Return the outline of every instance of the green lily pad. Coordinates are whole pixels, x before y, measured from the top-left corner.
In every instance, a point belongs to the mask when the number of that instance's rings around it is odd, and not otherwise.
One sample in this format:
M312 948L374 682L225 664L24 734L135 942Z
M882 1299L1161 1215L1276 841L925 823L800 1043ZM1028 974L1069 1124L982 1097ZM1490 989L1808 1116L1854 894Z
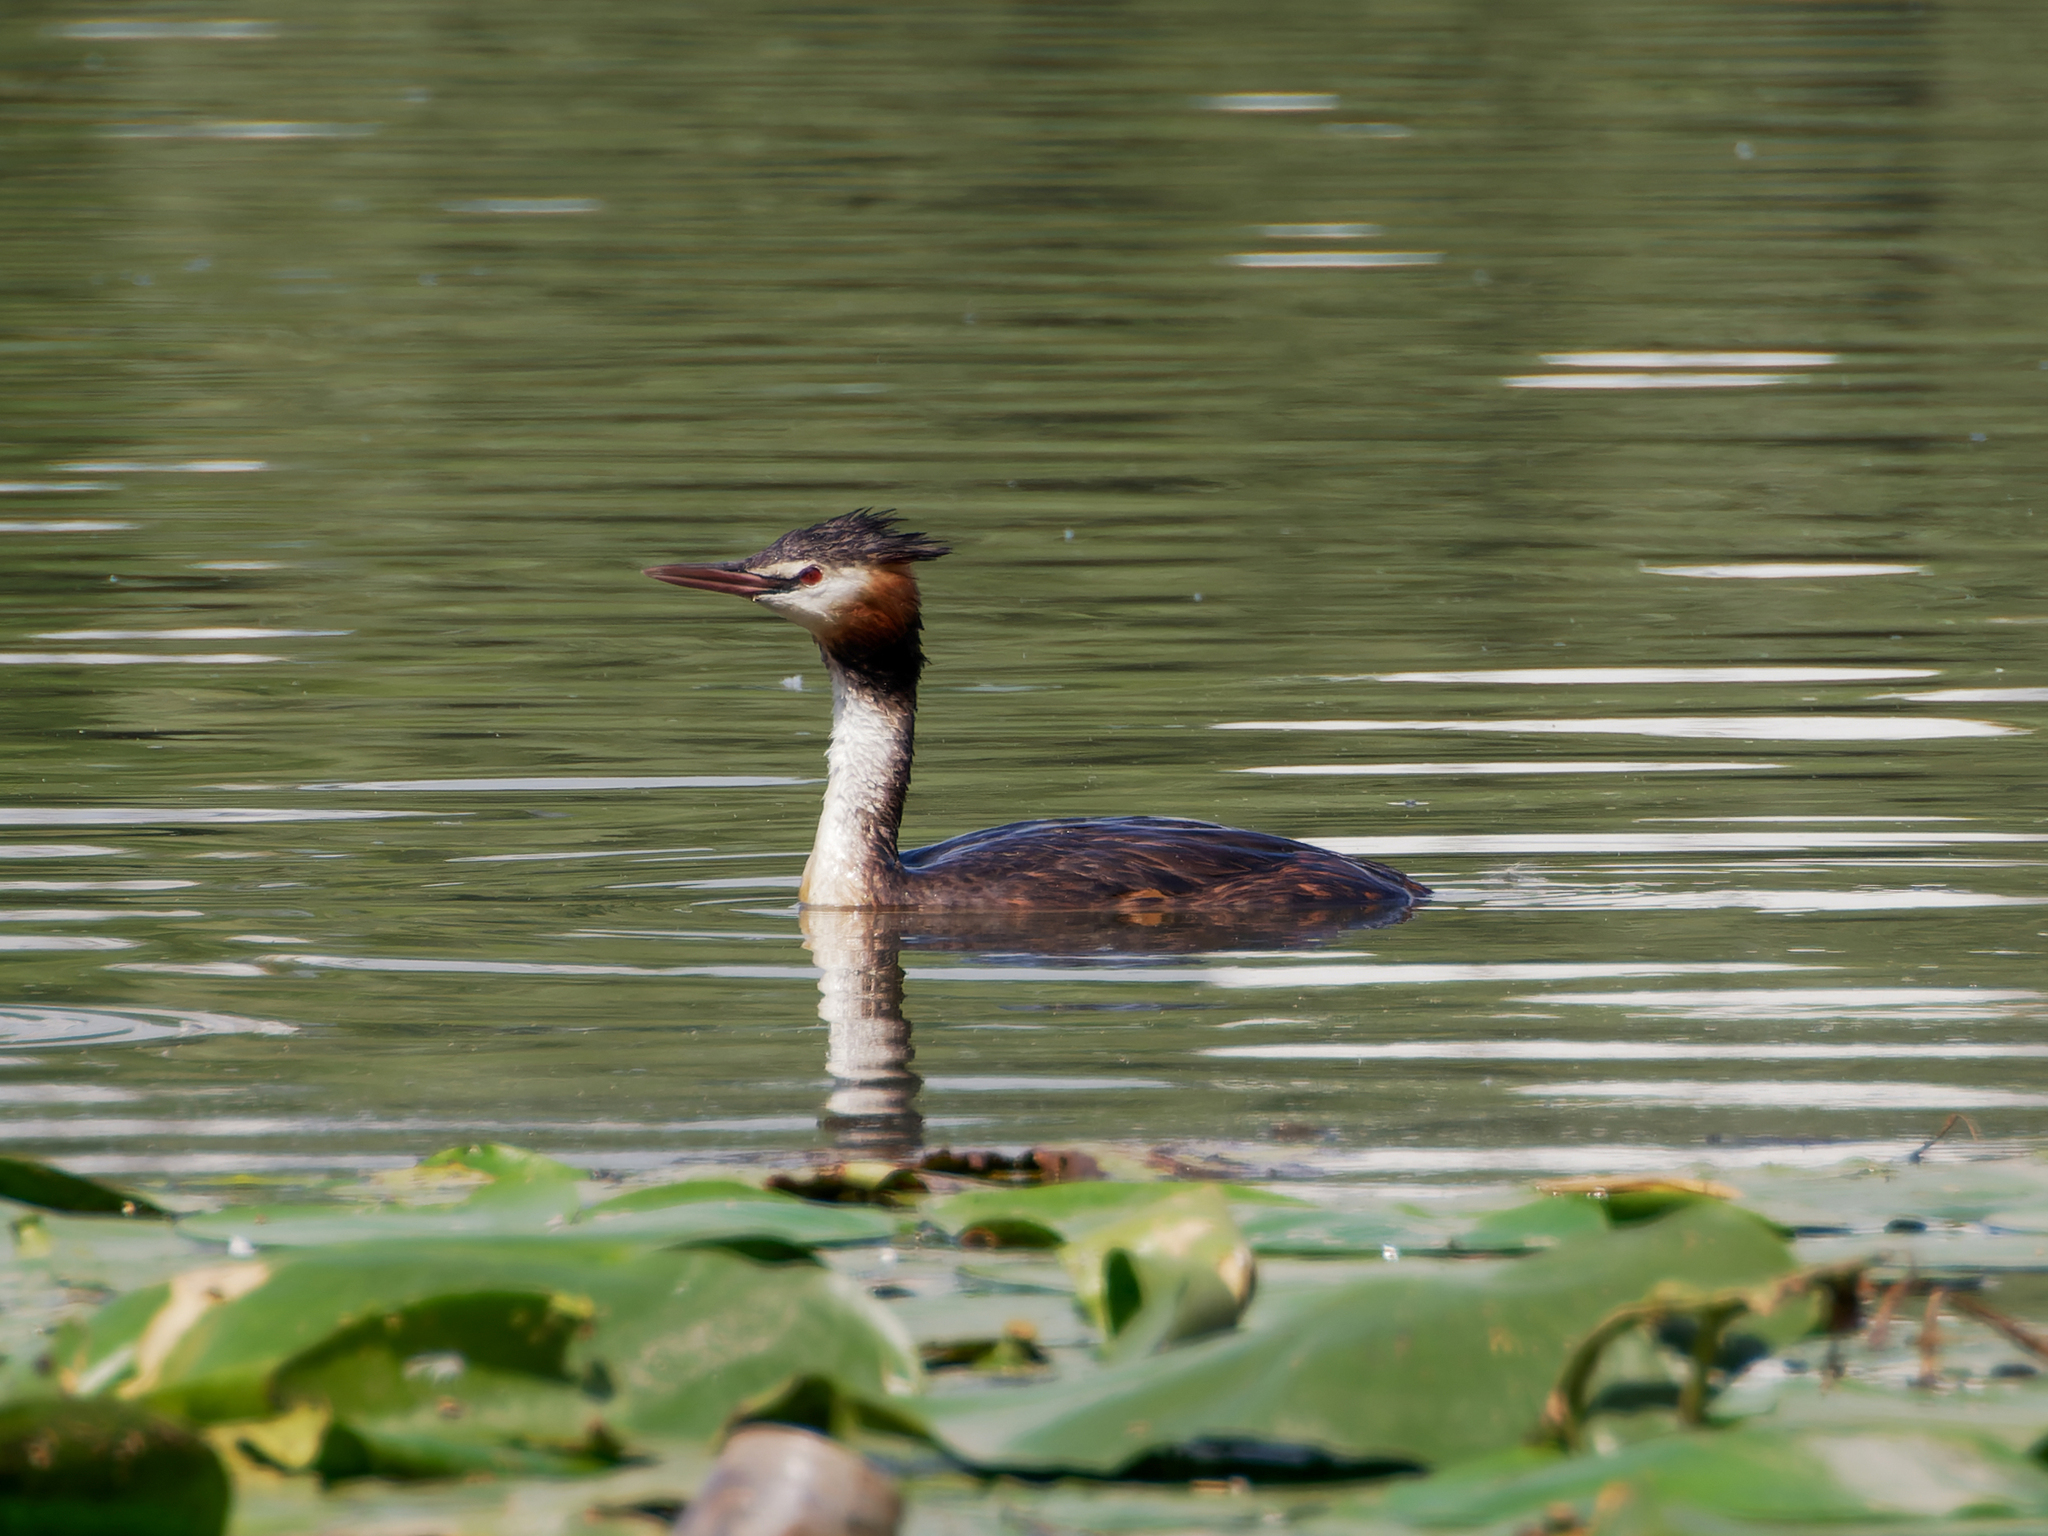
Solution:
M1596 1501L1608 1520L1626 1511L1656 1529L1670 1528L1649 1518L1656 1509L1766 1524L1770 1527L1939 1519L2014 1519L2048 1516L2048 1470L1986 1436L1969 1430L1847 1425L1829 1429L1754 1427L1664 1437L1632 1445L1610 1455L1569 1457L1525 1450L1481 1461L1329 1511L1336 1525L1369 1509L1427 1529L1494 1528L1512 1522L1559 1518L1561 1505L1582 1520L1590 1519Z
M614 1214L662 1209L675 1205L707 1201L746 1200L804 1208L809 1203L783 1191L736 1180L706 1178L685 1180L633 1190L585 1208L585 1217L603 1213Z
M0 1198L49 1210L84 1215L108 1215L131 1218L168 1219L171 1214L145 1199L32 1160L0 1156Z
M597 1370L577 1381L566 1366L569 1345L591 1325L591 1305L580 1298L538 1292L490 1291L438 1297L345 1326L272 1372L271 1395L278 1408L318 1407L331 1416L307 1468L329 1482L364 1476L410 1479L497 1473L516 1475L581 1475L617 1464L622 1448L596 1415L611 1392L610 1379Z
M1578 1237L1534 1258L1493 1265L1374 1265L1357 1280L1261 1299L1235 1332L1055 1384L933 1400L926 1409L935 1433L951 1453L978 1469L1115 1475L1173 1455L1254 1469L1280 1447L1345 1468L1434 1464L1511 1447L1531 1432L1568 1351L1607 1313L1666 1285L1706 1291L1761 1283L1790 1268L1790 1252L1771 1225L1743 1210L1707 1202L1676 1210L1658 1221Z
M309 1470L329 1484L372 1476L399 1482L484 1476L541 1477L587 1476L611 1470L623 1460L618 1445L597 1427L580 1440L546 1444L522 1437L489 1436L426 1424L363 1423L338 1421L327 1428Z
M1425 1221L1394 1210L1353 1211L1316 1207L1274 1207L1234 1211L1239 1229L1259 1256L1315 1258L1380 1257L1390 1248L1397 1253L1437 1251L1447 1246L1451 1231L1441 1222Z
M55 1399L0 1407L0 1536L216 1536L225 1529L230 1505L230 1483L213 1449L189 1430L130 1404L102 1400L72 1401Z
M457 1204L414 1207L383 1205L353 1207L322 1204L243 1206L185 1217L177 1226L183 1235L204 1241L227 1244L235 1250L279 1249L345 1245L388 1239L430 1240L539 1234L577 1209L572 1189L559 1201L489 1200L478 1197Z
M580 1170L540 1154L502 1144L484 1143L445 1149L422 1158L417 1166L422 1170L462 1169L485 1175L491 1182L485 1187L503 1192L529 1185L577 1184L586 1176Z
M1252 1186L1217 1183L1197 1186L1184 1183L1091 1181L1026 1187L971 1190L929 1203L920 1214L949 1234L974 1246L1051 1248L1078 1239L1090 1231L1196 1187L1214 1189L1228 1202L1314 1211L1312 1204Z
M559 1238L376 1243L315 1249L195 1271L111 1304L59 1342L57 1368L81 1390L115 1391L196 1423L265 1418L282 1407L311 1360L353 1361L360 1381L390 1367L361 1362L379 1327L402 1339L436 1308L441 1329L485 1328L485 1293L535 1298L527 1323L514 1322L511 1302L501 1310L504 1337L453 1352L481 1349L494 1369L524 1358L523 1375L553 1375L554 1366L530 1370L537 1319L579 1311L587 1318L561 1371L613 1393L607 1417L677 1435L708 1436L746 1398L798 1373L830 1376L856 1394L879 1397L910 1391L920 1377L915 1350L879 1308L847 1283L813 1265L765 1268L729 1253Z
M1576 1194L1552 1194L1521 1205L1483 1215L1450 1239L1451 1250L1466 1253L1527 1253L1568 1239L1595 1235L1618 1221L1613 1201Z
M1743 1203L1804 1234L1874 1233L1890 1228L1906 1231L1986 1220L2000 1213L2048 1211L2048 1167L2024 1160L2003 1159L1985 1163L1897 1164L1852 1163L1821 1172L1768 1168L1742 1174Z
M1096 1227L1061 1251L1061 1262L1075 1281L1076 1302L1084 1314L1113 1342L1112 1353L1119 1357L1144 1353L1233 1327L1252 1296L1255 1272L1251 1250L1233 1221L1222 1191L1210 1185L1182 1185L1117 1220Z
M794 1378L822 1378L849 1398L878 1404L913 1393L924 1380L916 1347L892 1316L850 1281L815 1266L762 1267L714 1250L665 1253L625 1274L598 1298L600 1310L591 1335L572 1351L570 1366L584 1376L600 1370L616 1395L607 1405L607 1420L625 1434L704 1440L716 1435L735 1413Z
M800 1258L815 1248L885 1243L897 1233L897 1220L876 1206L814 1204L787 1197L774 1201L750 1197L742 1199L696 1199L659 1205L640 1204L622 1209L617 1201L586 1209L566 1231L575 1234L614 1239L658 1241L671 1245L731 1247L763 1260Z
M579 1211L582 1174L569 1166L517 1148L484 1144L446 1150L421 1160L414 1172L463 1171L483 1175L487 1180L455 1203L338 1205L334 1202L235 1207L184 1217L177 1228L183 1235L245 1249L271 1249L353 1243L412 1236L425 1239L465 1236L506 1236L542 1232Z
M447 1295L364 1318L335 1332L273 1370L270 1392L278 1409L311 1402L346 1416L409 1411L426 1402L445 1400L458 1388L473 1397L476 1374L527 1377L558 1384L571 1382L565 1363L569 1343L591 1322L591 1306L581 1299L535 1291L485 1291Z
M1393 1206L1364 1211L1323 1208L1240 1208L1236 1213L1239 1226L1257 1254L1273 1257L1394 1257L1439 1254L1511 1255L1537 1252L1566 1238L1600 1232L1613 1223L1605 1202L1580 1195L1554 1195L1475 1217L1456 1211L1418 1212Z

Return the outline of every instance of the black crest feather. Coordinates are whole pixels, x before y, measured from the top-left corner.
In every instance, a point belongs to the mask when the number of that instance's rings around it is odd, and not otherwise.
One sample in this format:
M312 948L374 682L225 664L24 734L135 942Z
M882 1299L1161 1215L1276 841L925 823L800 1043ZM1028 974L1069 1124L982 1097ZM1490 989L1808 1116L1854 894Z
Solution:
M923 533L900 531L893 513L863 508L786 534L745 564L764 566L786 561L805 560L837 565L896 564L937 559L951 552L949 547Z

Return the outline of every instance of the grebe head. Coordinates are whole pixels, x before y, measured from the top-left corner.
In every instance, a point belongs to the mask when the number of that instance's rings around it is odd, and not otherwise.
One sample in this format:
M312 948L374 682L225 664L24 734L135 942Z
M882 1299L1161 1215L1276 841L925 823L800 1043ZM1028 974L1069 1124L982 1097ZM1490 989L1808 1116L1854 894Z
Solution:
M922 533L900 531L891 515L863 509L788 533L756 555L741 560L709 564L674 564L648 568L644 574L670 584L743 596L801 625L828 646L856 640L877 641L916 632L919 599L910 564L944 556L950 549Z

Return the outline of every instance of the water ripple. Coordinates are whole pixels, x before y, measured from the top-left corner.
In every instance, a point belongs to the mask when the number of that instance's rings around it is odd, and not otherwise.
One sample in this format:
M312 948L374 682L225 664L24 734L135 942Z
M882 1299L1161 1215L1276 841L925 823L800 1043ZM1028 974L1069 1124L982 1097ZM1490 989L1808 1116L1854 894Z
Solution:
M1493 720L1357 720L1241 721L1215 724L1212 729L1326 732L1429 731L1519 734L1579 734L1638 735L1688 739L1798 741L1896 741L1970 738L2030 734L2025 728L1972 719L1900 716L1762 715L1754 716L1691 716Z
M297 1025L212 1012L149 1008L107 1007L48 1007L25 1005L0 1005L0 1047L128 1044L189 1037L227 1034L288 1035L298 1033Z
M1225 771L1278 776L1461 776L1565 774L1727 772L1783 769L1786 764L1760 761L1586 761L1559 760L1553 761L1486 761L1459 763L1415 762L1262 766Z
M110 937L26 934L0 934L0 952L46 952L126 949L138 947L138 941Z
M101 807L75 808L16 808L0 808L0 826L87 826L230 825L388 819L426 814L412 811L273 808L156 809Z
M1620 1008L1693 1020L1739 1020L1894 1017L1906 1020L2000 1018L2031 1013L2048 995L2029 989L1911 987L1840 987L1797 989L1752 989L1554 993L1515 998L1519 1002L1539 1002L1547 1006L1591 1006Z
M1959 1109L2048 1107L2048 1094L1999 1088L1928 1082L1886 1083L1817 1081L1774 1081L1726 1082L1673 1080L1669 1081L1613 1081L1519 1085L1508 1090L1515 1095L1557 1102L1567 1101L1649 1103L1725 1108L1796 1108L1844 1111L1887 1109L1920 1109L1938 1111Z
M262 653L210 653L198 654L89 652L21 653L0 653L0 665L39 666L190 665L249 665L284 662L290 658Z
M34 638L69 640L203 640L346 636L355 633L351 630L216 626L152 630L130 629L82 629L38 633Z
M1924 565L1863 562L1753 562L1718 564L1640 567L1644 573L1702 579L1747 579L1751 580L1852 578L1865 576L1923 574L1928 570Z
M1546 685L1741 683L1790 683L1886 680L1938 676L1940 669L1802 666L1644 666L1622 667L1530 668L1463 671L1420 671L1328 677L1326 681L1364 681ZM1889 697L1916 697L1937 695L1885 695Z
M2034 833L1923 831L1671 832L1480 834L1313 838L1305 840L1336 853L1374 857L1425 854L1598 854L1687 853L1719 851L1792 851L1825 848L1932 848L1963 844L2048 842L2048 829Z
M1480 1040L1353 1043L1318 1042L1211 1047L1198 1052L1201 1056L1237 1059L1354 1061L1709 1061L1730 1063L1853 1060L1967 1060L2048 1059L2048 1044L1986 1044L1934 1041L1923 1044L1850 1043L1736 1044L1628 1041Z
M758 775L690 776L611 776L506 777L303 783L300 789L324 791L421 792L580 792L675 788L730 788L790 786L821 782L814 778Z

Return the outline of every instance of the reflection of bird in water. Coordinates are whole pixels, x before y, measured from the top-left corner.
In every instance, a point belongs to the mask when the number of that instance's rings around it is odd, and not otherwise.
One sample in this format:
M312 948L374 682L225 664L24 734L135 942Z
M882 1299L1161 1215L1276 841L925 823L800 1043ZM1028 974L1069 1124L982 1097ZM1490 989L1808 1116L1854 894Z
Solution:
M913 1156L922 1144L923 1120L915 1104L923 1081L912 1069L912 1026L903 1013L904 980L894 915L860 910L818 908L801 913L804 941L819 967L820 1015L829 1028L827 1069L835 1080L821 1125L844 1154L867 1157Z
M1384 906L1374 909L1286 909L1248 913L1197 911L1140 914L1013 908L997 911L895 911L808 906L798 915L805 941L819 969L819 1015L829 1027L827 1066L834 1082L819 1124L842 1155L860 1158L914 1157L923 1145L924 1121L917 1104L923 1080L913 1069L913 1027L904 1012L903 950L981 953L984 966L1050 961L1066 966L1109 960L1152 959L1224 949L1231 952L1317 949L1351 930L1401 921L1406 908Z
M1114 910L1132 914L1284 908L1405 908L1429 891L1397 871L1276 836L1180 818L1122 817L1041 820L1007 824L898 854L897 835L911 767L917 687L923 665L919 595L911 565L949 552L922 534L899 532L890 518L860 510L786 535L761 553L735 562L654 566L646 574L673 584L746 597L802 625L816 637L834 685L834 721L823 812L799 896L809 906L923 910Z

